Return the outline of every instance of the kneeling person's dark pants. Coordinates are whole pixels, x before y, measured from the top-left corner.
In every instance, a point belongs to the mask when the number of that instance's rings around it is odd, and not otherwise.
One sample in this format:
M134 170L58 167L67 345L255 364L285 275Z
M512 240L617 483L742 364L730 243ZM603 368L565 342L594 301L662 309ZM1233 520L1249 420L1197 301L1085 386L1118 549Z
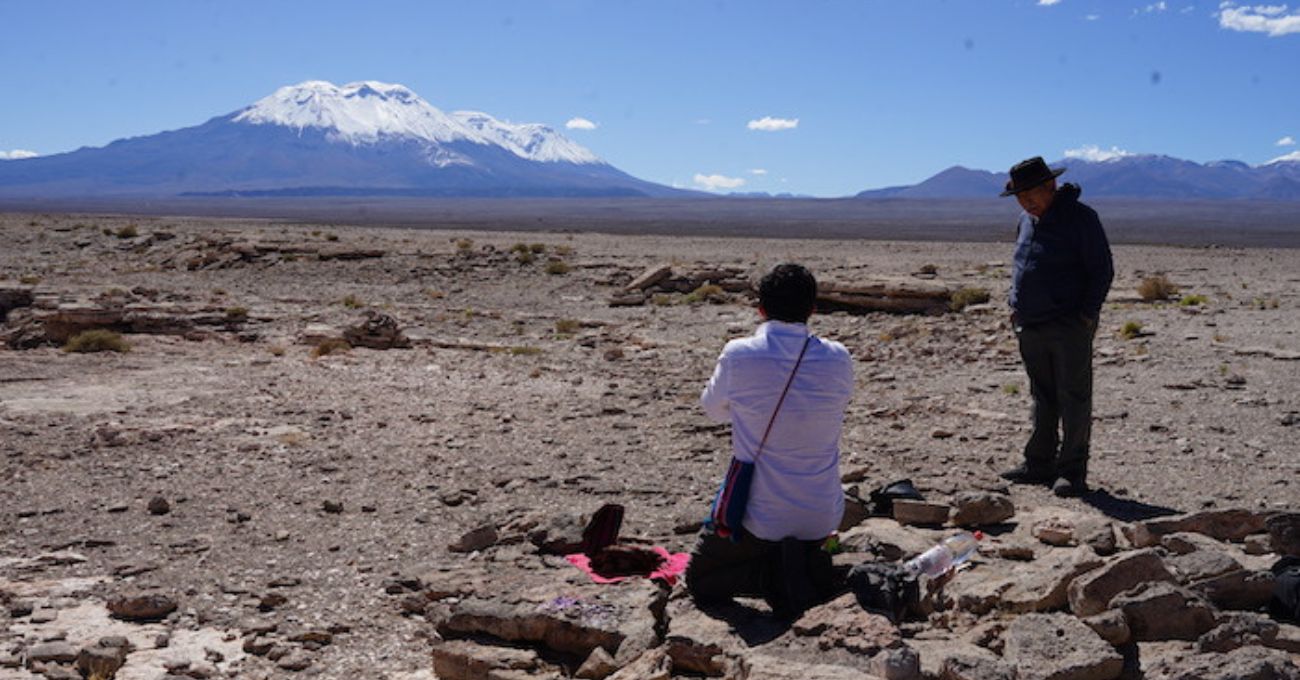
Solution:
M1029 380L1033 402L1033 432L1024 452L1026 466L1032 470L1051 473L1072 480L1083 481L1086 477L1089 454L1092 402L1092 354L1095 325L1081 316L1069 316L1019 329L1017 333L1020 351Z
M830 555L821 549L822 541L787 539L778 542L759 539L743 529L739 541L721 537L708 528L701 530L686 573L686 585L693 598L703 604L722 602L736 596L762 597L778 616L792 617L830 595L833 590L833 573Z

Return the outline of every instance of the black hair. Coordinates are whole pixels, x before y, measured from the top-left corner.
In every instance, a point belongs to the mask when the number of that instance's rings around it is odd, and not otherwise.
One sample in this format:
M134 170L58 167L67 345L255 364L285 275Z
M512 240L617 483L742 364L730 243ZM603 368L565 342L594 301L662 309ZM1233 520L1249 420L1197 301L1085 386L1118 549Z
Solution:
M799 264L785 263L776 266L759 281L759 302L769 319L795 323L805 323L814 310L817 292L816 280L810 271Z

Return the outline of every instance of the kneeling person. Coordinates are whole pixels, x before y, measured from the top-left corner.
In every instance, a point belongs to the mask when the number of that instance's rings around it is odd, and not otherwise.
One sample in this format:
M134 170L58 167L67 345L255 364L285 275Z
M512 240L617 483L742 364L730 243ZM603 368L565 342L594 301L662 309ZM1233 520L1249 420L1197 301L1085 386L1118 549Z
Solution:
M764 597L779 617L792 618L830 592L830 556L819 548L837 528L844 510L838 446L845 411L854 386L852 359L844 345L811 335L806 324L814 309L817 288L814 276L799 264L781 264L760 281L758 311L762 322L753 335L729 342L719 358L712 377L701 396L702 408L715 420L732 423L732 451L737 460L755 463L752 485L740 530L726 538L709 526L702 530L686 574L688 589L698 602L717 602L739 595Z

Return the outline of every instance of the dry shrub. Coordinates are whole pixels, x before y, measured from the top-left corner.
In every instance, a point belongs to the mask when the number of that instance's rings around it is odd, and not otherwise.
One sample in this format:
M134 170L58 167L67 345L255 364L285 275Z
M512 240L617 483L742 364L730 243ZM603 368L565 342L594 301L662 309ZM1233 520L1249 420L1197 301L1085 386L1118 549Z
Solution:
M1203 305L1207 303L1209 299L1205 296L1200 294L1190 294L1182 297L1179 302L1179 305L1185 307L1190 307Z
M704 302L721 303L727 301L727 296L724 290L719 286L715 284L703 284L690 293L685 296L685 301L690 304L696 304Z
M341 304L351 309L359 308L364 306L364 304L357 296L350 294L341 299Z
M569 273L571 270L571 266L567 263L561 260L553 260L548 262L545 268L546 273L552 275L563 275Z
M952 311L961 311L971 305L987 303L990 299L990 294L988 290L983 288L979 288L963 287L952 294L950 301L949 306Z
M79 333L69 338L63 348L64 352L88 353L109 351L123 353L130 351L130 345L123 339L119 333L105 329L94 329Z
M456 248L460 251L468 251L474 246L474 240L467 238L460 238L455 241Z
M581 325L579 321L575 319L569 319L560 319L555 322L555 330L557 334L564 335L571 335L577 332Z
M1155 301L1168 299L1178 293L1178 288L1165 275L1161 274L1143 278L1137 289L1139 296L1145 301Z
M124 239L137 237L139 233L137 226L134 224L129 224L120 228L115 233L116 237Z
M311 352L312 357L317 358L335 353L351 351L352 347L349 342L340 338L327 338L316 345Z
M1120 331L1120 336L1128 341L1141 336L1143 331L1143 326L1140 322L1134 321L1127 321L1122 327Z
M246 307L238 306L233 306L225 309L225 317L228 321L235 322L241 322L247 320L249 316L249 311Z

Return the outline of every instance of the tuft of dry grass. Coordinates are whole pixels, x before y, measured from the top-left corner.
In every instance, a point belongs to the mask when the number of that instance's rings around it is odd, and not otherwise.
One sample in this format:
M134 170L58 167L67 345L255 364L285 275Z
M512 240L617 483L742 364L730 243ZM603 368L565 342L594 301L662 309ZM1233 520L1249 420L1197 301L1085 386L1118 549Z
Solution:
M1138 295L1145 301L1156 301L1168 299L1178 293L1178 287L1171 282L1165 275L1161 274L1143 278L1137 288Z
M64 352L89 353L109 351L123 353L130 351L130 346L119 333L105 329L92 329L77 334L68 339L63 348Z
M1132 340L1142 335L1143 331L1143 325L1137 321L1128 321L1120 328L1120 337L1126 340Z
M240 306L233 306L225 309L225 317L227 321L236 322L246 321L249 316L249 311L246 307Z
M341 299L341 304L351 309L356 309L364 306L364 304L357 296L350 294Z
M139 233L138 227L133 223L119 228L114 234L119 238L124 239L137 237Z
M704 302L717 303L722 303L727 301L727 296L724 290L719 286L715 284L703 284L690 293L686 295L684 299L687 304L696 304Z
M327 338L319 343L312 349L311 356L317 358L335 353L344 353L349 351L353 348L347 341L340 338Z
M988 290L983 288L969 287L963 287L952 294L949 305L950 309L955 312L959 312L971 305L987 303L990 299L990 294Z
M1204 295L1198 294L1190 294L1182 297L1179 301L1179 305L1183 307L1191 307L1204 305L1208 302L1208 298Z
M571 266L567 263L561 260L550 260L545 267L545 272L550 275L563 275L569 273L571 270Z
M580 328L580 323L578 320L565 318L566 319L560 319L555 322L555 332L560 335L574 335Z

